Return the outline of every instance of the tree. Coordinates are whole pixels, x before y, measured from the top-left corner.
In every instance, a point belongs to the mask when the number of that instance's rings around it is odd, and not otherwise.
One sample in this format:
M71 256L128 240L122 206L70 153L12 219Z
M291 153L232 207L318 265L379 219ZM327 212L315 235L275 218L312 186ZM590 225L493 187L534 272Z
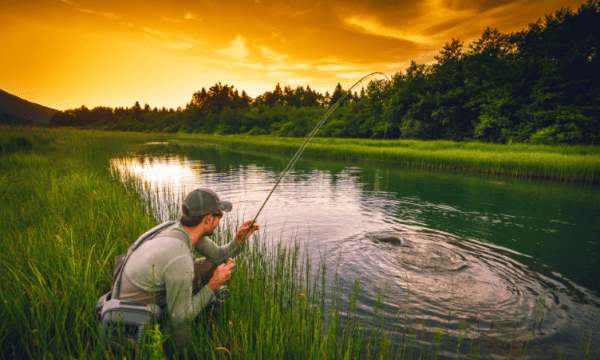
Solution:
M337 86L336 86L329 102L330 106L332 106L336 104L346 93L343 89L340 83L338 82ZM343 106L345 99L339 104L339 106Z
M50 120L50 125L55 126L74 126L75 124L75 117L72 113L65 111L66 112L58 111L53 114L53 115Z
M142 109L140 105L139 101L136 101L132 109L131 110L131 117L139 121L142 121Z
M192 96L192 100L186 106L187 109L199 109L204 108L207 104L208 99L208 95L205 88L204 87L200 90L202 91L195 92Z
M269 107L272 107L276 105L283 105L283 92L281 88L279 83L277 83L275 88L273 92L265 92L264 97L264 104Z

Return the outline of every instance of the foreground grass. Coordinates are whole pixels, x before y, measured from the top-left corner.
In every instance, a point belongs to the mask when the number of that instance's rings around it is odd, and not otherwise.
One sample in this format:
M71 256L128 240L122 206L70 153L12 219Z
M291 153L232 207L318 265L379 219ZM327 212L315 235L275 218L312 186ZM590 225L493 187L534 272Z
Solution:
M182 353L175 345L168 328L155 329L143 349L109 349L100 341L93 312L97 297L110 288L114 256L124 252L134 239L157 222L147 205L154 200L151 193L140 193L140 188L132 181L123 183L111 175L108 165L112 156L139 142L165 140L160 136L136 134L73 131L64 129L4 128L0 129L0 143L8 144L0 157L0 228L3 233L0 256L0 317L0 356L7 359L78 358L104 359L163 358L312 358L391 358L438 357L443 329L436 332L426 347L419 345L425 334L408 322L408 316L399 312L398 327L392 335L383 330L383 301L376 304L368 325L354 314L360 305L360 283L356 282L353 294L342 294L336 284L325 284L325 273L330 271L321 263L316 274L311 269L311 263L298 246L283 248L256 237L247 251L237 258L231 289L232 300L213 317L203 318L197 326L191 343ZM467 351L471 358L479 357L477 342L460 339L455 346L457 357ZM217 241L229 242L234 229L224 226ZM332 288L331 306L325 307L324 288ZM350 305L346 312L339 311L341 299L348 296ZM523 341L517 346L525 350L527 342Z
M342 335L336 302L326 311L323 296L325 266L319 270L320 279L311 279L310 259L301 256L298 245L289 249L274 245L268 249L266 242L255 239L252 247L238 258L234 278L231 284L232 300L215 317L203 318L197 326L190 345L181 352L168 329L153 329L146 345L141 349L107 348L100 339L93 311L98 296L110 288L114 256L125 252L131 241L157 222L147 207L153 195L140 196L138 187L132 181L121 183L108 167L110 157L135 142L159 140L152 136L138 136L65 130L3 127L0 140L5 144L16 144L0 156L0 164L4 170L0 176L0 227L3 231L0 270L4 275L0 280L0 346L2 358L117 358L227 358L231 356L249 358L336 358L373 357L390 351L389 342L379 345L380 339L373 337L364 342L360 322L355 319L351 328ZM218 242L228 242L234 232L234 228L224 227L218 237ZM326 322L325 312L332 314Z
M409 140L376 140L352 139L314 138L304 152L306 156L324 157L328 158L431 168L438 169L541 178L565 181L577 181L595 183L600 182L600 146L555 146L516 144L503 145L474 142L431 141ZM284 138L265 136L229 136L177 134L173 137L186 142L205 142L219 144L235 149L247 149L294 154L305 139L297 138Z
M90 132L83 133L66 130L3 127L0 132L3 143L21 143L0 155L0 166L3 170L0 176L0 226L4 251L0 252L0 270L3 275L0 281L0 315L3 319L0 326L0 339L3 358L86 357L94 353L95 329L91 312L99 294L109 286L114 256L127 248L129 242L155 221L147 215L144 204L134 188L111 178L106 166L112 153L123 150L123 146L134 143L127 135L106 135Z
M154 136L82 132L67 130L2 127L0 142L13 146L4 148L0 161L3 171L0 176L0 227L3 231L0 270L4 274L0 280L0 356L7 359L76 358L227 358L231 356L249 358L349 358L360 356L368 345L368 356L390 351L388 347L377 346L375 337L363 343L362 329L355 320L353 329L342 335L335 303L327 312L332 314L326 324L323 293L325 266L319 270L322 281L311 278L310 260L300 255L298 246L288 249L274 245L268 249L265 242L255 239L252 247L238 258L234 278L231 284L232 299L215 317L202 318L189 345L181 352L168 328L154 329L143 349L108 349L100 340L93 310L98 296L110 289L114 256L126 251L133 239L158 222L146 206L152 201L152 194L141 197L133 181L121 183L118 176L112 176L108 166L110 157L136 142L163 140ZM228 242L235 230L225 226L217 240Z

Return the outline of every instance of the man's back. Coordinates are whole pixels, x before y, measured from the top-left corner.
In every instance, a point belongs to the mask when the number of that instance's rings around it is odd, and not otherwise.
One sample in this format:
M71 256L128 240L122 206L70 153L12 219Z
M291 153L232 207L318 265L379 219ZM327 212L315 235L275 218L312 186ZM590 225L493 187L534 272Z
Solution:
M125 266L119 298L125 300L132 300L146 302L156 302L161 305L167 304L168 312L177 324L188 318L193 318L203 309L205 305L214 299L214 294L210 288L205 287L192 297L194 272L194 263L195 257L191 250L191 242L181 223L177 222L175 224L165 229L161 234L177 232L185 234L186 242L176 237L170 236L161 236L147 241L133 252Z

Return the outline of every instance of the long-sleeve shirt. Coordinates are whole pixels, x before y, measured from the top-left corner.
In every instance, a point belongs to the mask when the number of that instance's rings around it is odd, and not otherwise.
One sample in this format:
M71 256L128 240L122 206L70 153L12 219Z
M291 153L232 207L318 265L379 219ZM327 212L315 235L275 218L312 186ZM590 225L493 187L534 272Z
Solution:
M196 257L191 249L191 238L181 223L177 222L163 231L180 231L187 236L190 247L179 239L168 237L162 237L148 240L132 253L124 268L124 272L130 282L139 288L151 292L160 292L166 290L168 314L176 324L180 324L186 319L194 319L208 303L215 299L214 291L205 285L197 294L193 296L194 261ZM229 258L235 257L242 248L237 241L233 240L227 245L219 246L206 237L202 237L193 248L209 260L217 264L223 263Z

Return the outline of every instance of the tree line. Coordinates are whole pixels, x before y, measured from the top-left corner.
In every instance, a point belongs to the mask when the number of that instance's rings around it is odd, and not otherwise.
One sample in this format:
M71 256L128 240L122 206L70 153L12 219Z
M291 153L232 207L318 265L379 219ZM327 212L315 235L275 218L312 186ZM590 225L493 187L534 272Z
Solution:
M275 85L275 89L253 98L229 85L219 83L195 93L185 108L173 109L141 107L138 101L132 108L84 107L57 112L51 120L51 125L92 127L111 130L214 133L225 134L268 134L278 136L302 137L308 134L331 105L344 98L317 136L382 139L475 140L498 143L523 142L542 144L600 144L600 65L598 60L600 11L600 0L589 0L576 10L562 9L541 19L519 32L508 34L489 28L474 42L465 47L462 41L455 39L445 45L432 65L412 63L408 68L393 75L390 80L374 80L357 92L350 93L338 84L331 94L322 94L310 88Z

